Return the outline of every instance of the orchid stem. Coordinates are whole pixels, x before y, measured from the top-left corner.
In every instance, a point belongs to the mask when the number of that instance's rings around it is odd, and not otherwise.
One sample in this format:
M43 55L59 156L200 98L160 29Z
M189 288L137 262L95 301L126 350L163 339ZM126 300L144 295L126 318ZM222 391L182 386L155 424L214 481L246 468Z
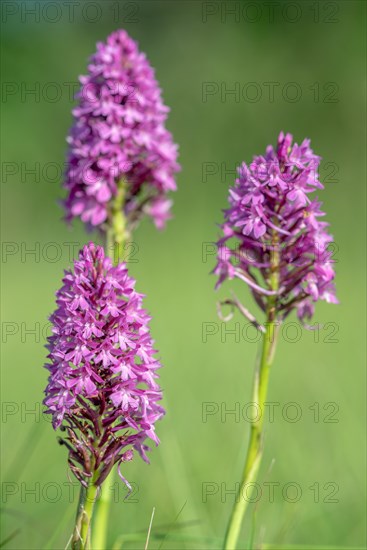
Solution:
M95 484L95 480L92 478L87 488L81 485L81 489L75 526L72 542L72 546L73 550L92 550L91 539L91 525L94 507L98 493L98 488Z
M273 357L275 345L275 322L268 322L266 332L263 336L263 343L260 364L255 373L253 389L253 402L257 404L258 410L256 420L252 420L251 427L250 438L242 481L236 496L236 500L231 515L225 538L224 546L225 550L235 550L240 532L243 519L253 491L262 456L262 450L264 406L267 394L269 375Z
M263 442L263 424L265 405L267 394L270 370L274 356L276 344L278 323L276 319L276 294L267 297L266 322L266 330L263 335L260 362L256 369L253 384L253 403L257 405L256 417L251 421L250 437L242 480L238 490L225 536L224 545L224 550L236 550L244 516L253 491L262 458ZM279 254L275 246L276 252L272 255L271 262L272 266L270 279L268 283L272 290L277 292L279 285ZM275 245L278 243L274 235Z
M126 191L126 186L125 182L122 178L117 186L117 193L112 202L111 207L106 234L106 253L112 260L114 265L116 265L123 260L124 254L124 248L129 239L129 233L127 228L126 219L124 212L124 206Z
M98 500L93 531L93 550L104 550L108 547L106 545L107 539L107 531L110 508L112 489L113 489L114 475L114 470L111 471L104 483L99 500Z
M112 202L105 243L106 253L112 260L113 265L118 265L123 259L124 247L128 239L129 235L126 225L126 220L124 212L125 190L126 186L123 178L118 184L117 194ZM106 548L108 523L114 479L114 470L112 469L104 483L99 500L97 504L93 529L93 550L105 550Z

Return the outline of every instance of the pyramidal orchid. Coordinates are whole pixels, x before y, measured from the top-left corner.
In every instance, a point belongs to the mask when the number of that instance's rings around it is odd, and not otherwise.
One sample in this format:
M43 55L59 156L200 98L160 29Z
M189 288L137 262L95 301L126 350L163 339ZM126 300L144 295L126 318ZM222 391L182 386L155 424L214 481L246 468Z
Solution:
M156 358L149 329L150 318L142 306L142 295L135 291L135 282L128 274L125 264L113 266L110 258L105 257L103 248L91 243L84 247L74 265L74 269L65 273L62 287L57 293L57 308L50 318L54 332L49 338L49 361L46 366L50 373L45 400L46 412L52 415L54 429L60 428L66 435L59 442L67 447L69 467L85 489L86 508L78 521L75 542L88 539L92 509L97 492L115 464L118 465L121 478L131 488L121 469L124 462L132 460L135 450L146 461L149 448L145 443L148 438L159 444L155 431L155 423L164 415L164 409L158 404L162 396L157 380L157 370L161 365Z
M74 550L94 547L105 548L107 543L107 528L113 473L117 466L121 479L129 486L123 472L124 463L131 460L136 452L147 460L147 438L158 444L154 423L165 413L160 405L161 393L156 380L159 363L155 357L148 325L149 317L142 307L142 295L138 294L124 264L119 264L124 254L124 248L143 215L150 216L158 229L162 229L170 216L171 201L167 194L176 189L175 176L180 167L177 163L177 147L165 126L168 109L163 103L153 69L135 41L122 29L110 34L105 42L97 43L97 50L90 58L87 75L80 77L81 86L77 96L78 103L73 112L74 122L67 140L69 144L68 159L64 183L67 193L64 205L67 222L79 217L88 230L97 228L104 241L104 249L91 243L82 250L73 270L66 272L62 287L57 293L57 308L52 317L53 333L49 340L49 362L46 367L50 372L45 401L48 413L52 415L54 428L65 432L60 442L67 447L69 466L82 485L72 544ZM106 489L101 493L102 482Z
M166 194L176 189L175 174L179 169L177 162L177 147L165 126L168 109L162 102L160 89L154 75L154 71L144 54L139 51L137 43L122 29L110 34L105 43L98 43L96 52L91 56L87 76L80 76L81 88L77 95L78 104L73 111L74 123L68 138L69 148L68 161L64 185L67 191L67 197L64 203L67 221L78 217L89 227L97 227L115 242L126 241L141 217L145 214L151 217L158 228L163 228L170 215L171 202Z
M250 164L243 163L238 170L238 178L229 192L229 208L224 211L224 222L221 226L223 234L217 243L217 264L214 271L218 278L217 287L226 281L236 278L242 280L250 289L257 305L265 315L265 322L261 323L241 302L235 295L219 304L219 315L223 304L236 308L263 333L259 365L255 374L253 398L262 411L266 398L270 367L273 361L279 325L293 310L304 324L313 316L315 303L319 300L337 304L333 280L335 276L332 254L328 247L332 241L327 222L323 221L325 215L314 192L324 187L319 180L318 169L321 158L314 154L307 138L299 145L293 142L293 135L280 133L276 149L269 145L264 156L255 156ZM251 423L250 439L242 482L229 523L225 541L225 549L232 549L236 547L247 502L241 496L244 485L253 483L256 479L262 453L262 415Z

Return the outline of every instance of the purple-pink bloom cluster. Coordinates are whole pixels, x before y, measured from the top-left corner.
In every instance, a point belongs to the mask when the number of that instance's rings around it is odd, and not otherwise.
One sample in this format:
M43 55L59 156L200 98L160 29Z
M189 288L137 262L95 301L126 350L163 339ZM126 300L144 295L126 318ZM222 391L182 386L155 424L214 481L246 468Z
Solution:
M69 151L65 183L68 194L65 204L67 220L79 217L89 226L99 226L103 229L104 222L108 222L112 201L117 194L119 185L124 181L124 208L129 227L134 226L143 213L151 216L158 228L162 228L170 217L171 202L167 197L167 192L176 190L175 174L179 169L177 162L177 148L164 124L169 110L162 102L161 91L145 54L140 52L136 43L125 31L120 30L111 34L105 43L98 43L96 53L91 57L87 76L80 77L81 88L77 96L79 104L73 111L75 121L68 139Z
M96 472L100 475L95 483L100 486L115 463L131 460L133 448L147 461L145 439L149 438L158 444L155 428L155 422L163 416L164 410L158 403L162 396L156 380L160 364L154 357L155 352L149 330L150 317L142 307L142 295L134 291L135 281L130 277L124 264L113 267L110 259L104 255L104 249L91 243L84 247L74 265L74 270L65 272L62 288L57 292L57 308L50 318L53 325L53 334L48 338L49 362L46 367L50 372L45 401L47 412L53 415L53 426L67 431L67 438L61 441L69 448L69 465L82 484Z
M251 164L242 164L238 171L238 177L229 195L229 209L225 210L225 220L222 226L223 236L218 242L218 262L214 271L219 278L217 286L227 279L240 278L248 284L258 304L265 312L267 296L274 296L276 311L285 317L295 307L300 319L312 318L315 302L322 299L336 304L332 250L327 249L333 238L328 232L328 223L319 220L325 215L318 200L309 196L316 188L323 189L318 173L320 157L314 154L307 138L299 145L293 142L293 135L280 133L276 150L268 145L265 156L255 156ZM277 289L273 288L274 272L277 279Z

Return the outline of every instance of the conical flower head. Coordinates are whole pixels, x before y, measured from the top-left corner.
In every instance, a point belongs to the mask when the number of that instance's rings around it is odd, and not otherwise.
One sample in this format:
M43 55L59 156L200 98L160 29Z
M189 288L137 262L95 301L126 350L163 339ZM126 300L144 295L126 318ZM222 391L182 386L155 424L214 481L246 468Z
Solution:
M81 88L77 96L79 104L73 111L75 121L68 139L69 153L65 184L68 194L65 204L67 219L79 217L89 226L99 226L103 231L105 222L110 223L112 206L122 185L124 211L129 227L133 227L144 213L151 216L158 228L163 227L170 214L171 201L167 197L167 192L176 190L175 174L179 169L177 162L177 148L165 126L168 109L162 102L160 89L151 66L136 44L125 31L120 30L111 34L105 43L98 43L96 53L91 57L87 75L80 77Z
M229 207L225 212L225 220L222 226L223 236L218 242L218 262L214 273L218 275L218 287L225 279L237 277L243 280L249 285L258 304L265 311L267 296L274 296L276 311L283 316L288 315L293 308L297 308L298 316L302 319L312 317L315 301L320 300L337 303L333 281L335 277L332 252L328 247L333 240L328 231L328 224L320 219L325 215L318 200L309 196L317 189L322 189L318 174L320 157L314 154L307 138L299 145L293 142L292 135L280 133L276 150L269 145L264 156L256 156L249 165L243 163L238 170L238 177L229 195Z
M105 256L102 248L91 243L84 247L74 265L74 270L65 273L62 287L57 293L57 308L50 318L53 325L53 334L49 338L49 363L45 366L50 372L45 401L47 412L53 415L53 426L67 431L67 438L61 441L69 448L69 465L83 484L91 475L98 473L97 485L103 482L113 465L132 458L132 449L137 450L146 461L147 446L143 443L148 437L158 444L159 440L155 433L155 422L164 415L164 410L158 403L161 398L161 391L157 383L157 369L161 366L154 356L155 352L148 325L150 318L142 307L142 295L135 291L135 281L130 277L124 264L113 267L110 259Z

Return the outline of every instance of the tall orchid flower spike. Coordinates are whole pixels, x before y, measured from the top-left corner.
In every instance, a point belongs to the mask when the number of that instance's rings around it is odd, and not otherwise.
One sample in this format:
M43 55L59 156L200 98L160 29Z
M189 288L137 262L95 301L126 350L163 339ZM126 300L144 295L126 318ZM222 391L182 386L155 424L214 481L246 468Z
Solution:
M132 459L136 451L146 462L149 448L146 444L147 439L160 443L155 431L155 424L164 414L164 410L159 404L162 394L157 381L157 372L161 363L156 359L148 324L151 319L142 307L142 295L136 292L134 280L130 277L124 264L113 267L111 259L105 256L103 248L90 243L81 251L72 271L67 271L63 280L63 286L57 293L57 308L50 319L53 325L53 334L49 338L49 363L45 366L50 372L45 401L47 412L52 415L54 429L60 428L65 434L59 441L67 448L69 466L82 485L81 501L73 539L73 548L90 548L90 530L92 514L98 491L114 465L118 465L121 478L130 487L122 472L124 463Z
M162 102L160 88L154 76L154 72L145 55L139 51L138 46L122 29L111 34L105 43L98 43L96 53L92 55L88 68L88 75L80 77L81 88L77 96L79 104L73 111L74 123L68 138L69 147L68 162L64 185L68 194L64 203L67 221L79 216L88 227L97 227L108 236L110 243L122 243L129 239L132 230L144 214L150 216L158 228L163 228L170 215L171 202L166 195L176 189L175 174L179 169L177 162L177 148L165 126L168 109Z
M319 180L318 171L320 157L314 154L307 138L299 145L293 142L293 135L280 133L276 150L269 145L264 156L256 156L249 165L243 163L238 170L238 178L229 192L229 208L225 210L222 228L223 235L217 243L217 263L214 272L218 277L217 288L225 281L238 278L248 285L257 304L265 315L265 324L261 323L235 296L221 303L236 308L262 332L262 347L259 366L255 374L253 396L261 411L266 399L270 367L273 361L279 324L294 310L304 324L314 314L314 305L319 299L331 303L337 303L333 281L335 276L331 251L327 247L332 241L320 202L311 196L314 191L323 187ZM256 480L262 453L262 421L264 414L260 418L252 422L249 446L241 487L230 519L225 541L225 549L232 549L236 547L247 502L240 496L243 486Z
M69 450L69 466L82 485L72 545L73 549L106 548L111 487L116 464L121 479L130 487L123 473L125 462L131 460L136 450L147 461L146 438L158 443L154 429L156 421L165 413L159 403L162 394L156 381L159 363L155 358L148 326L149 318L141 306L142 297L134 289L135 282L129 276L125 265L120 263L133 232L144 215L150 216L158 229L162 229L170 216L171 201L167 195L176 189L175 175L180 168L177 162L177 147L165 126L168 110L162 101L161 92L153 70L146 57L124 30L112 33L90 58L87 75L80 77L81 86L77 97L78 103L73 112L74 122L67 140L69 144L68 159L64 183L67 193L64 205L67 222L79 217L88 229L97 228L104 241L105 250L91 243L82 250L73 271L67 272L57 296L57 309L52 316L53 334L49 340L50 362L46 365L50 373L45 402L48 411L53 417L53 426L66 432L61 442ZM91 530L91 519L94 511L93 536Z

